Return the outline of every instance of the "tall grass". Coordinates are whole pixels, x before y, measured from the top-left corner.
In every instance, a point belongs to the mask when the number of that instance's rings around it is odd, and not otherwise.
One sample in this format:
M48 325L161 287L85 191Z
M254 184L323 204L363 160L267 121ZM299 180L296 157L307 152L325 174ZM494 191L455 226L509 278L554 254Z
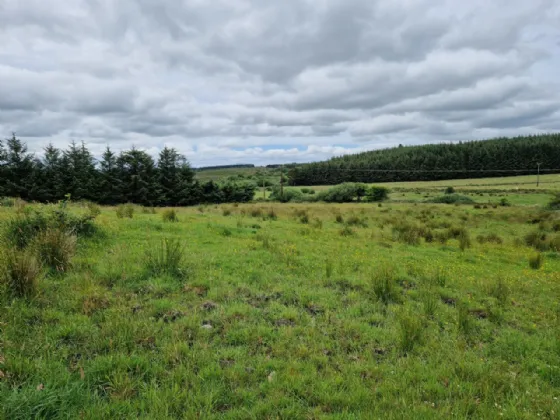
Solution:
M22 251L11 249L3 252L0 256L0 278L3 288L10 297L23 297L28 298L32 297L36 294L38 282L42 275L43 271L40 263L32 252L28 250Z
M182 265L184 261L184 257L185 253L184 248L180 241L176 239L163 239L159 244L150 248L146 253L146 260L145 264L148 274L153 275L169 275L173 277L182 277L185 273Z
M134 212L134 207L132 204L128 203L129 204L122 204L117 206L116 210L116 214L118 218L133 218Z
M400 296L395 283L395 272L393 268L388 266L381 266L372 277L372 285L373 291L377 299L383 302L384 304L388 304L392 302L400 302Z
M49 228L38 235L33 242L31 246L35 251L40 261L46 266L58 272L66 272L70 266L72 257L75 254L77 239L76 235L61 229Z
M165 222L178 222L178 218L176 210L172 208L168 209L165 209L162 213L162 220Z

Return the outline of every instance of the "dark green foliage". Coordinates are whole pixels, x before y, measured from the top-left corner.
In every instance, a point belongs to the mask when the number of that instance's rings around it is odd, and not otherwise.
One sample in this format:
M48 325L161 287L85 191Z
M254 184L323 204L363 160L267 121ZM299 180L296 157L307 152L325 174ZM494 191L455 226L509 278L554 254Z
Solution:
M475 202L469 197L457 194L447 194L442 196L436 197L427 201L431 203L452 204L471 204Z
M278 201L286 203L287 202L297 202L302 201L304 195L299 189L291 188L284 188L282 192L279 186L274 187L270 196L270 199L274 201Z
M327 161L294 166L289 169L289 177L291 185L333 185L345 182L360 182L371 183L382 182L423 181L464 178L476 178L530 174L536 174L536 162L542 162L543 168L560 168L560 133L543 135L513 138L501 138L484 141L464 142L453 144L434 144L419 146L410 146L372 151L332 158ZM494 173L492 169L501 170Z
M341 203L352 202L356 200L360 201L359 200L366 195L367 190L367 186L365 184L353 183L342 183L344 184L337 185L325 191L320 192L316 197L317 201L323 201L333 203Z
M507 198L502 198L499 203L499 205L503 207L507 207L511 206L511 204Z
M388 199L389 193L389 189L384 187L374 186L372 186L367 189L366 196L366 201L373 202L380 202L384 201Z
M455 188L451 186L449 187L447 187L444 192L446 194L455 194Z

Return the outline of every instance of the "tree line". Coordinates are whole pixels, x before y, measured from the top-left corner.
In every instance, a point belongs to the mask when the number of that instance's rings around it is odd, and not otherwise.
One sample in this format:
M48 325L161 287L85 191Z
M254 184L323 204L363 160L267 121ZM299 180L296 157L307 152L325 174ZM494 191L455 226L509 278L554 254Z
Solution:
M362 182L366 183L408 181L425 181L464 178L476 178L536 174L538 162L543 170L560 168L560 134L549 134L511 138L498 138L490 140L416 146L401 146L394 148L372 151L332 158L326 161L294 166L289 169L289 180L291 185L333 185L345 182Z
M44 149L44 156L40 159L28 152L27 145L14 135L10 138L0 142L0 196L19 197L25 200L43 202L53 202L63 199L68 193L73 200L89 200L102 204L111 205L128 202L149 206L185 206L203 203L246 202L254 198L255 185L251 183L229 181L221 183L210 181L202 183L195 179L195 173L185 157L172 148L165 147L160 153L156 162L147 152L133 148L117 154L107 147L100 160L95 159L84 143L78 144L72 142L65 150L61 150L50 144Z

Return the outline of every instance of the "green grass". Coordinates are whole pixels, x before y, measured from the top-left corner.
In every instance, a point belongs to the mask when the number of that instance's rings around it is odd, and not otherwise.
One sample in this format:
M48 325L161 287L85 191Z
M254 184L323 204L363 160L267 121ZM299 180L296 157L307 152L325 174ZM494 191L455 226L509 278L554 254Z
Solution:
M65 272L48 272L38 281L33 299L15 298L2 291L0 306L0 418L168 419L183 418L249 419L276 418L302 419L413 418L557 418L560 408L560 255L554 251L543 252L543 264L537 271L528 264L538 251L524 242L527 235L540 228L551 237L560 213L542 213L530 203L520 205L508 194L513 206L483 209L466 206L421 203L347 204L249 204L177 209L178 223L164 223L161 214L135 212L133 218L118 218L114 208L103 208L95 222L104 235L79 239L71 267ZM394 233L407 224L422 234L409 244ZM0 223L14 217L16 208L0 207ZM460 232L468 232L472 243L461 252ZM360 220L351 226L335 222L338 214L345 221ZM428 231L447 242L426 241ZM499 237L503 242L474 239ZM352 234L340 234L347 227Z

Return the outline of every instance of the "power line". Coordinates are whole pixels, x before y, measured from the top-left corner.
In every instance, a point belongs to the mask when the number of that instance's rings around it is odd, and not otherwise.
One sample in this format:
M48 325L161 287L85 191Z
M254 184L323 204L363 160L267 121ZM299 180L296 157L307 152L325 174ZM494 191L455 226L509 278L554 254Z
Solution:
M330 168L322 169L316 168L318 169L309 169L310 172L316 171L317 172L337 172L335 171L344 172L382 172L399 173L403 172L410 173L481 173L523 173L532 174L537 173L537 169L491 169L469 170L456 170L452 169L430 170L406 169L356 169ZM540 169L540 173L547 172L560 173L560 169ZM297 167L292 169L298 169Z

